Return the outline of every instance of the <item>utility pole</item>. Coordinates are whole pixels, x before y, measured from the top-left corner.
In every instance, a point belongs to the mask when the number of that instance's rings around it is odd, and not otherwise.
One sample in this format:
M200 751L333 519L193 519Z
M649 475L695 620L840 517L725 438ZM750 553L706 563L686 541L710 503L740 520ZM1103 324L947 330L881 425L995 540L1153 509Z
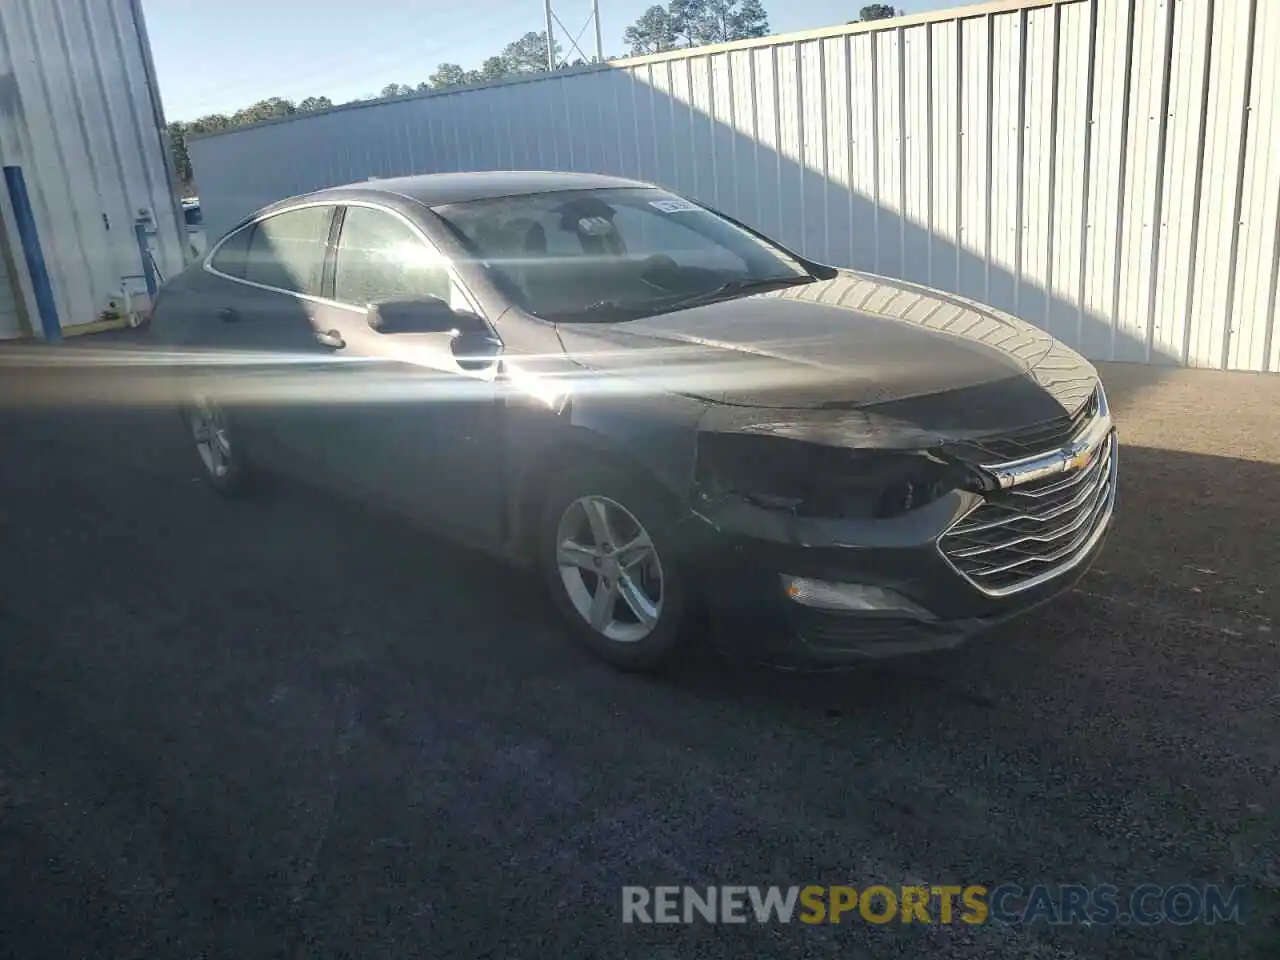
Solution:
M555 71L560 64L556 63L554 29L558 25L567 41L567 47L565 51L566 61L570 63L574 50L583 61L590 60L579 43L589 25L594 25L595 50L594 59L598 62L604 62L602 32L599 7L601 0L591 0L591 14L575 34L553 10L553 0L544 0L547 43L547 60L548 70Z
M547 67L548 71L554 71L558 68L555 59L555 45L553 29L553 22L554 16L551 0L545 0L545 15L547 46Z
M595 36L596 58L598 62L604 63L602 40L601 23L599 9L599 0L592 0L592 17L594 21L595 31Z

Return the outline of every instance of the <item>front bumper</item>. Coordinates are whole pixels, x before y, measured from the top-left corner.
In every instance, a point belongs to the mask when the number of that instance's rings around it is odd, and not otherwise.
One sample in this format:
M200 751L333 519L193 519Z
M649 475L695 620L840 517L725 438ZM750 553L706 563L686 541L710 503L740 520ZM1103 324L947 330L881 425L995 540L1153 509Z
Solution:
M1114 487L1095 534L1059 573L1026 589L997 595L981 590L942 555L937 542L952 525L973 511L978 495L958 491L909 515L890 521L856 522L797 518L740 501L704 506L688 521L696 554L695 563L710 610L714 642L730 653L781 665L824 666L950 648L1004 620L1012 619L1052 599L1079 581L1103 547L1114 504ZM923 610L925 616L818 609L793 600L784 589L783 575L831 582L873 585L892 591Z

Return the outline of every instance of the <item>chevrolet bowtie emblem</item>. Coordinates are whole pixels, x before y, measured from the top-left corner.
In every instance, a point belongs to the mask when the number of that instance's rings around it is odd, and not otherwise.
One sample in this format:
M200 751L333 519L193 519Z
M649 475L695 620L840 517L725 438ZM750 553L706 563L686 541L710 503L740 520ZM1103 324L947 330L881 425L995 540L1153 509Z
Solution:
M1083 446L1068 448L1073 451L1063 463L1062 472L1069 473L1087 466L1092 460L1097 448L1097 444L1090 446Z
M1074 441L1053 451L1041 455L1007 463L985 466L987 470L994 475L1002 489L1008 489L1060 474L1071 473L1089 466L1104 443L1108 442L1111 435L1111 421L1109 415L1105 414L1096 417Z

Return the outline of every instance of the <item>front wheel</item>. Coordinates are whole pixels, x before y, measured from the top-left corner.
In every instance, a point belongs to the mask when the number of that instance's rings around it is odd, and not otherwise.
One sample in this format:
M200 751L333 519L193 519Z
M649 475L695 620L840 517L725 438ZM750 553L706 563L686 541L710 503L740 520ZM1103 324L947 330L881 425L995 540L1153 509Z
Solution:
M236 440L225 412L213 399L201 394L193 397L183 408L182 412L197 454L204 469L204 477L218 492L230 495L243 493L248 489L250 477L245 455Z
M601 466L570 471L554 482L543 513L538 542L539 565L556 606L579 642L607 661L630 670L652 669L669 662L679 645L687 617L688 595L684 564L672 526L672 513L658 497L619 470Z

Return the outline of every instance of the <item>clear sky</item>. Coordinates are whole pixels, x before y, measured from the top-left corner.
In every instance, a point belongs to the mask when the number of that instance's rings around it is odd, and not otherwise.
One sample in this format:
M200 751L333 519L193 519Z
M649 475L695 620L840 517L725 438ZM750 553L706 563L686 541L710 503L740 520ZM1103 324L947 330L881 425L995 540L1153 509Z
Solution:
M472 68L523 33L544 29L543 0L239 0L142 0L167 120L190 120L213 112L230 112L266 97L278 96L297 101L309 95L325 95L337 102L376 93L390 82L415 84L426 79L444 60ZM854 19L867 0L763 0L773 32L787 32L838 24ZM621 34L654 0L600 0L605 56L627 52ZM590 0L554 0L554 10L573 36L590 17ZM979 0L895 0L895 6L909 13L970 4ZM589 26L578 43L590 55L595 40ZM571 48L558 25L555 32L567 51Z

